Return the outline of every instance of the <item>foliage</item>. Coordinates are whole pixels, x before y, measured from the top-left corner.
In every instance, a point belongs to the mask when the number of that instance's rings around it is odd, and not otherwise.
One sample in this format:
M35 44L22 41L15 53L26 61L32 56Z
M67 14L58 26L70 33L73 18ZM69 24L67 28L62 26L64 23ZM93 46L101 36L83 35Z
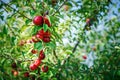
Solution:
M119 21L120 21L119 17L120 9L119 4L119 0L114 1L108 0L4 0L0 0L0 57L0 80L36 80L81 80L79 79L86 80L120 80L120 62L119 64L120 56L120 25ZM41 69L42 65L39 66L38 69L33 71L29 69L30 64L32 64L37 57L38 59L39 53L43 49L46 56L42 63L44 65L48 65L49 71L43 73ZM50 42L46 43L43 41L28 43L37 32L42 29L51 33ZM47 15L47 17L51 24L51 27L48 27L48 25L44 24L40 26L33 24L33 18L38 15L43 16ZM37 54L32 54L30 51L34 49L39 51ZM17 68L12 69L11 64L16 62ZM25 78L24 74L25 72L29 72L30 76ZM19 72L17 76L12 72L14 70ZM112 14L113 18L109 18L109 13ZM112 12L110 13L111 6L114 7ZM83 59L83 55L86 55L87 59ZM22 45L21 46L21 42L27 43Z

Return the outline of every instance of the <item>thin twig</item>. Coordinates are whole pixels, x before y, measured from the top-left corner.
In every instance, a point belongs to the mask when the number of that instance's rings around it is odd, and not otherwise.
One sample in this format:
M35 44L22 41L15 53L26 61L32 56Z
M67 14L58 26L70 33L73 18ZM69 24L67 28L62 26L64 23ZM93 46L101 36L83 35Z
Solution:
M26 59L24 60L17 60L20 62L30 62L35 60L32 59L27 59L29 60Z
M44 0L42 0L42 12L43 10L42 14L43 16L45 11L44 8Z
M28 59L24 60L17 60L14 58L13 58L10 56L6 54L4 55L0 55L1 58L5 58L13 61L22 62L24 62L35 61L31 59L26 60Z
M30 20L32 20L32 19L28 17L14 8L12 7L8 4L7 4L1 0L0 0L1 2L9 7L14 10L21 15L26 18Z
M72 53L74 53L75 52L78 45L80 41L77 41L77 42L74 48L73 49Z
M32 9L35 11L36 11L32 4L30 0L28 0Z
M56 59L58 59L58 55L57 57L56 52L57 51L53 50L53 53Z
M8 27L14 36L21 37L19 35L15 34L15 33L8 23L6 21L5 24L7 24Z
M56 52L57 51L53 50L53 56L56 58L52 60L55 62L56 65L57 63L56 59L57 61L58 59L58 55L57 57Z
M8 13L8 12L7 8L3 7L4 10ZM15 15L17 13L15 13L11 15L11 17Z
M7 24L8 27L14 36L16 36L16 35L13 30L6 21L5 24Z
M65 64L67 60L70 60L68 59L72 56L71 55L67 55L67 56L61 63L61 65L59 69L57 74L56 75L59 79L59 76L58 76L60 72L61 72L63 67ZM73 49L72 52L73 53L76 51L77 47L78 46L80 42L79 39L78 40ZM84 31L83 32L84 34Z
M1 7L7 12L8 14L8 11L5 7Z
M69 54L66 58L66 59L63 60L61 64L62 67L70 57L70 56ZM76 43L74 48L73 49L72 53L74 53L75 52L77 47L79 43L79 41L76 42L78 43ZM60 70L61 70L61 69L60 68Z
M68 0L64 0L64 2L62 4L52 15L53 17L58 11L59 13L59 11L66 2Z
M1 54L0 57L12 60L13 62L14 60L15 59L10 56L6 54L4 55Z
M62 70L63 67L67 60L70 60L68 59L72 56L70 55L68 55L61 63L61 65L59 69L57 75L56 73L57 78L59 78L59 74ZM72 51L73 54L75 52L77 47L79 43L79 42L78 40L74 47Z

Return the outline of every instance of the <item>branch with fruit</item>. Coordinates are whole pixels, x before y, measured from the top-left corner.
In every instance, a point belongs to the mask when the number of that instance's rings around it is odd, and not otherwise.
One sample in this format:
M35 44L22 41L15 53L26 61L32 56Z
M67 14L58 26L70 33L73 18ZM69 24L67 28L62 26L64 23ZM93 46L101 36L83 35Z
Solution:
M34 17L33 22L36 26L35 28L38 27L42 27L42 29L38 30L36 34L33 36L31 40L26 40L28 41L22 40L21 40L19 44L20 46L24 46L24 44L31 43L35 43L36 44L40 42L43 42L45 45L45 43L49 43L51 41L50 36L51 38L51 34L50 31L46 30L44 30L43 25L46 25L46 27L51 27L51 25L50 20L49 20L47 15L43 15L45 16L38 16ZM44 50L40 50L40 52L37 51L39 50L35 49L33 49L32 48L31 53L34 54L40 53L39 54L38 58L36 60L32 61L32 65L31 63L29 67L30 69L30 70L34 71L34 70L38 69L38 68L42 63L43 65L41 66L41 70L44 72L47 72L48 70L48 66L45 65L45 63L44 65L42 61L45 57L44 51L45 49Z

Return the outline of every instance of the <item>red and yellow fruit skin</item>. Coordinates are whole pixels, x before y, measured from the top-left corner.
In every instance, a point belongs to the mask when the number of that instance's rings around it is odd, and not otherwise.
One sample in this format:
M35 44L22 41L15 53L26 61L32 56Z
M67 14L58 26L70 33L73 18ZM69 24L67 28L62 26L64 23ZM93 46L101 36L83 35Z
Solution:
M87 18L86 20L86 24L90 29L90 27L93 23L93 18Z
M44 37L43 40L43 42L47 43L51 41L50 38L51 37Z
M90 22L90 18L87 18L86 21L86 23L89 23Z
M53 6L55 6L55 5L57 2L57 0L53 0L51 1Z
M11 71L14 76L18 76L18 71L14 70Z
M50 26L51 28L51 24L48 18L46 17L48 16L44 16L44 24L47 24L49 28Z
M38 51L34 49L32 49L31 52L32 54L36 54Z
M86 57L88 56L84 55L81 57L85 60L88 58Z
M34 16L33 23L38 26L39 26L43 25L43 21L44 23L43 18L42 16L36 16L35 18Z
M14 71L13 75L16 76L18 75L18 71Z
M33 42L35 43L39 41L36 37L37 36L33 36L32 39Z
M44 34L44 30L42 29L38 31L37 34L42 35Z
M45 54L44 54L43 50L41 50L39 55L39 59L43 60L45 58Z
M37 66L33 63L33 65L32 63L29 67L31 71L32 69L32 71L37 69L39 67Z
M36 65L38 67L41 63L41 58L40 60L39 58L35 60L34 65Z
M41 70L43 72L48 72L48 66L42 65Z
M48 31L47 31L45 32L44 33L44 37L50 37L51 35L52 34Z
M36 37L38 40L42 40L43 39L43 35L37 34L36 33Z
M50 39L51 33L48 31L45 32L42 28L42 30L39 30L36 35L36 38L40 41L41 40L46 43L50 42ZM35 40L34 41L35 43Z
M67 5L63 5L63 9L66 11L70 10L69 9L69 6Z
M92 50L95 51L97 50L96 47L93 47Z
M23 45L27 42L25 40L21 40L19 43L19 46L25 46Z
M32 39L28 40L27 39L26 43L29 44L33 43Z
M29 72L25 72L24 75L24 77L29 77L29 75L30 77Z

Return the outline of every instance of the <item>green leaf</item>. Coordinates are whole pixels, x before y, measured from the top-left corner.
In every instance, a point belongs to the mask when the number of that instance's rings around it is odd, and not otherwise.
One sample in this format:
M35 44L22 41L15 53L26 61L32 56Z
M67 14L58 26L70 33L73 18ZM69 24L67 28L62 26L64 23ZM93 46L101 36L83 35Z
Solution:
M2 66L0 66L0 71L3 72L4 72L4 67Z
M3 31L4 34L7 34L8 33L8 29L4 26Z
M39 52L43 47L42 46L42 42L38 42L34 44L34 48L38 50Z
M117 73L120 77L120 69Z
M47 24L43 24L43 28L45 32L47 31L48 27L48 25Z
M6 61L6 59L3 59L1 62L1 64L3 67Z
M68 54L72 54L72 51L70 50L66 50L65 53Z
M30 75L34 75L37 76L37 74L33 72L31 72Z
M25 57L24 55L26 53L22 51L22 56Z
M57 80L57 78L52 78L52 80Z
M4 16L0 16L1 20L5 19L4 18Z
M39 26L35 26L32 31L32 35L35 35L38 31L42 29L43 28Z
M15 45L15 43L16 37L11 37L10 40L11 38L10 42L11 40L11 45Z
M25 21L25 23L26 25L30 23L32 21L28 19Z
M0 80L4 80L5 79L1 76L0 75Z
M35 15L35 11L33 10L31 10L30 13L31 16L34 16Z
M54 49L56 48L56 44L52 42L48 43L46 45L51 48Z
M58 21L60 19L52 16L50 16L50 20L48 21L55 22L53 21Z

